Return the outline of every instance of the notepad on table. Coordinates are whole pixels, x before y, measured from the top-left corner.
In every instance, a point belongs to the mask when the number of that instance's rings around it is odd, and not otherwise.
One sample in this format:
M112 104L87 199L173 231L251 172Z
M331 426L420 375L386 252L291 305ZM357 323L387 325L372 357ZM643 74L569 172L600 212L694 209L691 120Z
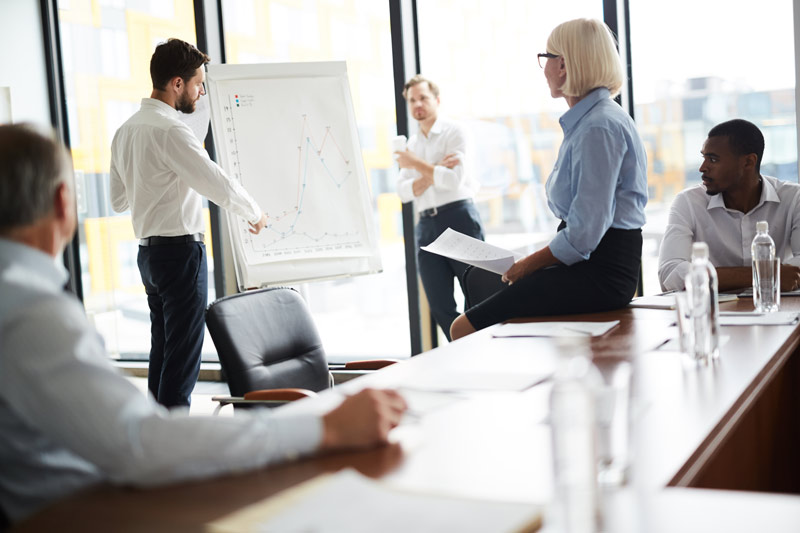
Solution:
M351 469L347 469L334 474L325 474L208 524L208 530L217 533L238 532L266 532L369 533L378 531L388 533L457 531L461 533L483 533L487 531L515 533L533 532L541 527L542 513L540 508L527 503L478 500L398 489L366 477Z

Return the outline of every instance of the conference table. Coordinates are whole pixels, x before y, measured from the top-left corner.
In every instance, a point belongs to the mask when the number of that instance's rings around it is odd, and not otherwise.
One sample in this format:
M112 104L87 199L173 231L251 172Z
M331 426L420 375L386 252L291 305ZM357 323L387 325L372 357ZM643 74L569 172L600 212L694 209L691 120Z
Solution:
M99 486L57 503L16 527L13 531L204 531L206 525L322 474L350 468L393 487L472 499L526 503L544 512L542 531L554 531L547 514L554 492L549 404L553 372L563 349L555 339L544 337L499 338L495 326L395 365L345 383L311 400L304 400L280 409L323 410L335 405L346 394L365 387L397 387L408 396L413 411L394 432L392 444L372 450L329 454L242 474L148 489ZM602 530L626 532L800 531L800 431L799 427L800 325L722 327L721 357L710 365L699 364L680 352L663 347L676 337L675 311L630 307L612 312L529 320L534 321L620 321L616 328L587 342L592 358L599 366L627 360L632 368L630 417L632 458L626 485L601 491ZM488 386L431 394L430 383L467 382L478 375ZM720 303L722 311L752 311L751 299ZM784 298L782 310L800 310L800 299ZM503 389L517 378L528 378L529 387ZM358 502L354 502L353 521L359 520Z

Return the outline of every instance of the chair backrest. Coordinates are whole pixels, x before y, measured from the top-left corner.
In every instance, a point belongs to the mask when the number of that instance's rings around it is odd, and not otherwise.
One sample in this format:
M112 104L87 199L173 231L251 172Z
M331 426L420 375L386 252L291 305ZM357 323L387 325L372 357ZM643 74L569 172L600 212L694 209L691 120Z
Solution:
M507 286L502 280L502 276L498 274L470 265L466 269L463 275L463 281L462 286L465 298L465 309L468 309L485 300Z
M206 323L217 350L221 366L227 378L231 396L242 396L247 392L263 389L288 388L300 388L319 391L329 387L330 381L326 357L317 329L302 297L294 289L282 288L271 288L250 291L221 298L210 304L206 311Z

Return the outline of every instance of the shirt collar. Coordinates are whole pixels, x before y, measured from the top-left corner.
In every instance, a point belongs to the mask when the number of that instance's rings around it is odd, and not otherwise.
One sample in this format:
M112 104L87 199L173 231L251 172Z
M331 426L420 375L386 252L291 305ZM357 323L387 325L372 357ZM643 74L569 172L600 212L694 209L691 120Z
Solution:
M420 127L419 133L419 137L427 140L431 138L433 135L437 135L441 133L443 128L442 121L441 117L437 117L436 121L434 123L428 133L427 136L423 134Z
M763 177L761 178L762 188L760 198L758 204L752 209L754 210L759 208L766 202L771 202L780 203L780 199L776 190L772 182ZM716 208L722 208L727 209L722 194L717 194L712 196L707 206L707 211Z
M153 108L158 111L164 113L168 114L170 117L179 118L179 112L173 107L160 100L153 98L143 98L141 102L142 108L147 107Z
M33 285L52 292L61 292L69 277L66 268L54 257L30 246L6 239L0 238L0 273L5 281L11 281L26 285Z
M563 131L566 133L574 128L583 116L589 112L597 103L610 98L610 91L604 87L599 87L591 91L575 105L562 115L559 121Z

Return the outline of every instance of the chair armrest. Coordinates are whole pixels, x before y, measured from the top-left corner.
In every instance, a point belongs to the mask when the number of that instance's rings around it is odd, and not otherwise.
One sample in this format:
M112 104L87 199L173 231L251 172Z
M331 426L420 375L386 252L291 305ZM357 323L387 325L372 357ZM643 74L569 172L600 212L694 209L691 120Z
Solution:
M213 414L217 415L223 407L230 404L236 407L246 408L259 407L266 407L270 408L277 407L304 397L312 397L318 395L313 391L305 389L286 388L282 389L273 389L253 391L246 393L243 397L221 396L213 396L211 400L219 403Z
M281 389L272 389L252 391L245 394L243 398L246 401L260 401L283 402L288 402L307 397L314 397L318 394L311 390L295 388L285 388Z
M344 369L347 370L377 370L396 363L398 362L397 360L385 359L380 359L378 360L367 360L351 361L346 363Z

